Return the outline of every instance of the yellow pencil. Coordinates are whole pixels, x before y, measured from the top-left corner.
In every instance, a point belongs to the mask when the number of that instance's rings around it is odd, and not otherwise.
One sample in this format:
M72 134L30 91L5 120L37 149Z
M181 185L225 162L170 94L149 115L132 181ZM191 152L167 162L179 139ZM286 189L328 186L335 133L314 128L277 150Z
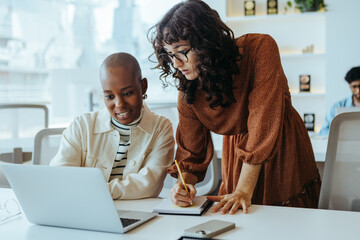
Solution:
M187 196L190 197L190 194L186 185L186 183L182 175L181 170L176 159L175 160L175 164L177 168L179 175L183 185L184 185L185 191L187 192ZM189 203L192 205L192 202Z

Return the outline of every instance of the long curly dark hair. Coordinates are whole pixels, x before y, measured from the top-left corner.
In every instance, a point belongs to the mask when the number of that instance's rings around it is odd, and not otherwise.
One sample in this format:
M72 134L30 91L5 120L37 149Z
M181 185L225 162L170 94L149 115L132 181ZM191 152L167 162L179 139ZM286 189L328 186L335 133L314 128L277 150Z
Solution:
M160 80L163 82L164 87L168 86L167 76L171 75L176 79L175 84L180 91L184 92L184 98L188 104L192 104L195 99L197 90L202 89L207 95L207 100L211 108L219 106L224 108L229 106L236 101L233 94L233 74L240 72L236 62L240 57L235 41L233 31L223 23L220 18L218 13L201 0L189 0L180 3L171 8L159 22L149 30L148 36L153 46L158 63L156 68L161 70ZM160 55L165 53L164 44L173 44L180 40L188 40L193 50L197 56L197 62L196 67L199 71L199 77L195 80L187 80L183 74L177 69L171 68L171 64L163 59Z

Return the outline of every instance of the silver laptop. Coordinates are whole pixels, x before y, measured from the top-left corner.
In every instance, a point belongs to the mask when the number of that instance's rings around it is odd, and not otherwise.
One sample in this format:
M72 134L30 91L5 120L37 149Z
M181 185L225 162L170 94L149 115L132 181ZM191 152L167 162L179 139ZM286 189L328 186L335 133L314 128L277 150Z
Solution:
M336 115L337 115L341 113L348 112L358 112L360 111L360 107L338 107L335 109Z
M39 165L9 164L2 164L1 166L22 208L25 215L29 221L36 224L81 229L119 233L124 233L155 217L158 214L147 212L125 211L117 211L109 191L107 184L101 171L96 168L72 167L54 167Z

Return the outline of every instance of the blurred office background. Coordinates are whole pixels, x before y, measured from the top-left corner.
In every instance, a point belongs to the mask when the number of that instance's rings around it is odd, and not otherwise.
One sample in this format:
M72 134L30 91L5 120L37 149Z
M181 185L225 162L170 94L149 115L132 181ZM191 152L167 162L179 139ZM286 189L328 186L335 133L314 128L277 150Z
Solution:
M27 103L45 104L50 110L49 127L66 126L77 115L103 107L102 93L98 78L98 68L103 59L111 53L123 51L133 54L138 60L142 68L143 74L149 80L149 86L147 103L152 106L170 103L176 104L177 96L175 87L163 89L159 76L159 71L152 69L155 65L148 59L152 52L152 47L147 37L147 32L164 14L170 8L181 0L0 0L0 104ZM218 11L221 17L234 31L236 36L251 32L262 32L271 34L278 43L284 69L288 79L294 105L302 117L306 113L312 113L316 115L314 134L319 131L325 115L333 103L349 95L350 91L344 79L345 74L351 67L360 65L359 53L360 49L359 41L360 33L355 26L360 20L360 0L326 0L327 12L299 13L293 6L285 10L287 0L278 0L278 15L266 16L266 0L256 0L256 15L244 17L244 0L205 0L210 6ZM299 93L299 77L302 73L311 75L311 91L307 93ZM12 118L24 118L28 120L30 115L23 113ZM313 46L313 52L305 54L301 50ZM1 127L5 128L3 115Z
M159 79L158 71L150 69L156 65L148 60L152 52L152 47L147 37L147 32L172 5L176 4L180 0L67 0L0 0L0 103L34 103L48 105L50 112L50 125L54 125L66 123L76 116L84 112L98 109L103 106L98 76L98 68L104 58L112 53L122 51L133 54L139 61L144 75L149 81L149 102L168 101L176 102L176 90L170 88L166 90L162 89Z

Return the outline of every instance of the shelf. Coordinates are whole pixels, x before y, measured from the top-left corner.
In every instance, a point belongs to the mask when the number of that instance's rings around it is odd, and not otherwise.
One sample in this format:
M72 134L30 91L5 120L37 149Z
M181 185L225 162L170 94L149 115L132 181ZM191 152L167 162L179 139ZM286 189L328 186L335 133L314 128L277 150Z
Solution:
M309 58L320 57L324 57L327 55L324 53L318 53L314 52L316 53L281 53L280 55L281 59L294 59Z
M9 67L0 67L0 74L5 72L10 73L30 74L39 74L43 75L48 74L48 70L46 69L27 68Z
M12 100L8 100L0 98L0 104L25 104L23 103L30 104L40 104L47 105L51 104L51 100L47 99L41 99L31 98L17 99L16 101Z
M325 17L325 12L308 12L304 13L284 14L263 15L245 16L226 17L225 21L228 22L238 22L259 21L265 21L263 20L270 21L274 20L276 21L280 20L280 21L293 19L296 20L300 20L304 18L308 20L312 20L314 18L318 18Z
M40 84L35 84L37 85L31 84L32 85L16 84L12 85L12 84L3 85L1 89L0 90L0 94L1 92L12 91L20 92L23 91L44 91L45 88L46 90L46 84L42 83Z
M325 93L320 93L322 92L318 93L300 92L294 92L296 93L291 93L291 97L294 98L307 98L311 97L318 98L323 98L325 97Z
M0 48L6 48L7 44L9 41L13 41L20 42L23 46L25 45L24 41L23 41L19 39L17 39L7 35L4 35L0 34Z
M13 39L11 36L0 34L0 40L3 40L8 41Z
M302 116L306 113L312 113L316 114L315 130L319 130L326 116L325 109L325 102L327 97L326 90L326 78L325 74L327 54L326 53L326 30L327 12L309 12L301 13L292 7L287 13L278 8L280 14L266 15L266 2L256 1L256 16L244 16L244 10L243 1L233 0L224 0L219 3L223 19L227 25L233 32L235 37L256 33L269 35L275 40L280 52L281 64L287 79L288 85L291 95L291 103L298 113ZM311 92L299 92L299 75L308 74L311 76ZM303 53L303 49L306 49L313 46L313 52ZM277 4L284 6L286 1Z
M23 42L23 41L17 38L13 38L13 37L8 35L0 34L0 40L7 41L12 41L10 40L16 41Z

